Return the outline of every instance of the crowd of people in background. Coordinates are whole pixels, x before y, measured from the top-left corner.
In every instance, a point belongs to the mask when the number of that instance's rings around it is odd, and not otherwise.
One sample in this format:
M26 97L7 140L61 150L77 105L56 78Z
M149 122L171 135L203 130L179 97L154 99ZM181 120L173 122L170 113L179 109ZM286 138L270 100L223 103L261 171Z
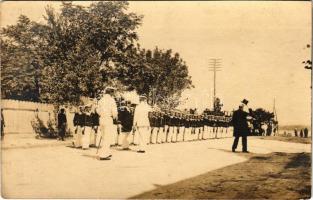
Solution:
M301 129L300 130L298 134L298 130L296 127L294 130L294 136L297 137L302 137L307 138L308 136L308 129L307 128Z

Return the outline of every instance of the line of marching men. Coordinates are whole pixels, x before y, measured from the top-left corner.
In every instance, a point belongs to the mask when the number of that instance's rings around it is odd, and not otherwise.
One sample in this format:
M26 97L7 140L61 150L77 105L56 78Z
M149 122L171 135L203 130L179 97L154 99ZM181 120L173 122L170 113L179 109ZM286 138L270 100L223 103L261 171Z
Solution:
M87 149L90 147L97 146L97 144L99 144L100 135L101 136L99 128L99 121L100 117L96 110L96 107L93 105L88 105L84 106L79 106L78 110L75 114L73 119L73 123L75 127L75 131L73 141L73 145L77 148L82 147L83 149Z
M203 115L185 114L180 112L170 111L161 112L159 111L151 112L149 117L151 128L150 143L156 143L173 142L186 141L201 140L211 138L215 138L219 137L226 136L229 131L231 118L229 117L221 116Z
M116 123L110 130L111 137L107 137L111 141L107 141L110 146L115 145L122 145L122 149L129 149L129 144L140 145L139 151L144 152L146 144L156 144L173 142L201 140L211 138L225 137L230 136L232 132L230 124L231 116L223 116L203 115L187 114L177 111L168 110L164 111L153 111L146 103L142 112L139 105L135 110L139 113L144 114L145 111L148 112L148 122L144 122L147 124L142 130L133 125L134 118L133 120L134 111L125 106L122 108L123 112L119 112L118 117L120 123ZM97 105L93 104L89 104L84 106L80 106L74 116L73 122L75 127L76 127L74 136L73 145L77 148L87 149L90 147L98 147L101 145L102 135L99 129L100 123L100 116L97 110ZM137 114L137 118L143 119L144 117ZM129 126L124 131L122 126Z

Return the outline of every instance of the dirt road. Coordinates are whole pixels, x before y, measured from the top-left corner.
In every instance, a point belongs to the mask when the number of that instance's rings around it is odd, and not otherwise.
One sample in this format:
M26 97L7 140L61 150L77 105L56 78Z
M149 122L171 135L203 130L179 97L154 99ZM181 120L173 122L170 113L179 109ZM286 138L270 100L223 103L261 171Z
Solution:
M139 154L134 151L124 151L117 149L113 150L113 156L111 161L100 161L96 159L95 154L96 150L92 149L85 151L63 146L17 149L6 149L2 151L3 196L9 198L129 198L142 193L153 190L163 185L171 184L215 170L246 161L249 159L240 153L233 153L229 150L233 139L229 138L223 139L216 139L194 142L188 142L171 144L149 145L145 154ZM291 153L310 152L310 144L299 144L277 141L263 140L249 137L249 149L252 153L263 154L274 152L287 152Z

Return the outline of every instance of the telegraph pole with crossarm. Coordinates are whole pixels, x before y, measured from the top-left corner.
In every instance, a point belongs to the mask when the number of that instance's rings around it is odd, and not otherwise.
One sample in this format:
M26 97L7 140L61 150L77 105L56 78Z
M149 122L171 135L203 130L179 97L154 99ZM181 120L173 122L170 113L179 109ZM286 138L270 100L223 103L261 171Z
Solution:
M212 84L214 84L213 93L213 106L214 108L214 104L216 99L216 75L217 71L221 71L221 59L213 58L211 60L210 58L209 65L209 71L213 71L214 78L213 79L214 83Z

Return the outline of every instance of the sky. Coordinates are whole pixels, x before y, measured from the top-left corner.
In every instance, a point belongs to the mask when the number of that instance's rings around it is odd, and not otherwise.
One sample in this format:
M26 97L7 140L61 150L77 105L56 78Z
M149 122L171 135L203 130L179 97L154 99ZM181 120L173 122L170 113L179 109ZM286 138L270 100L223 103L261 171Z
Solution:
M310 58L312 48L307 48L306 44L311 44L311 2L282 1L278 2L270 1L264 2L260 1L256 2L240 1L236 2L228 1L216 1L186 2L182 1L166 2L141 1L137 2L130 2L129 11L144 15L142 26L138 28L139 42L143 48L153 49L157 46L162 49L170 49L179 53L186 62L195 88L185 91L182 98L183 103L182 107L196 107L200 110L212 106L213 82L213 73L209 71L209 63L212 58L221 58L221 71L217 72L217 95L224 104L223 110L232 110L237 108L243 98L249 99L249 107L255 109L261 107L272 111L274 99L279 123L285 125L305 124L309 125L311 121L311 72L303 68L302 61ZM60 2L1 2L1 27L15 23L19 14L24 14L34 21L43 21L44 8L49 4L59 9ZM74 2L78 4L87 5L91 2Z

